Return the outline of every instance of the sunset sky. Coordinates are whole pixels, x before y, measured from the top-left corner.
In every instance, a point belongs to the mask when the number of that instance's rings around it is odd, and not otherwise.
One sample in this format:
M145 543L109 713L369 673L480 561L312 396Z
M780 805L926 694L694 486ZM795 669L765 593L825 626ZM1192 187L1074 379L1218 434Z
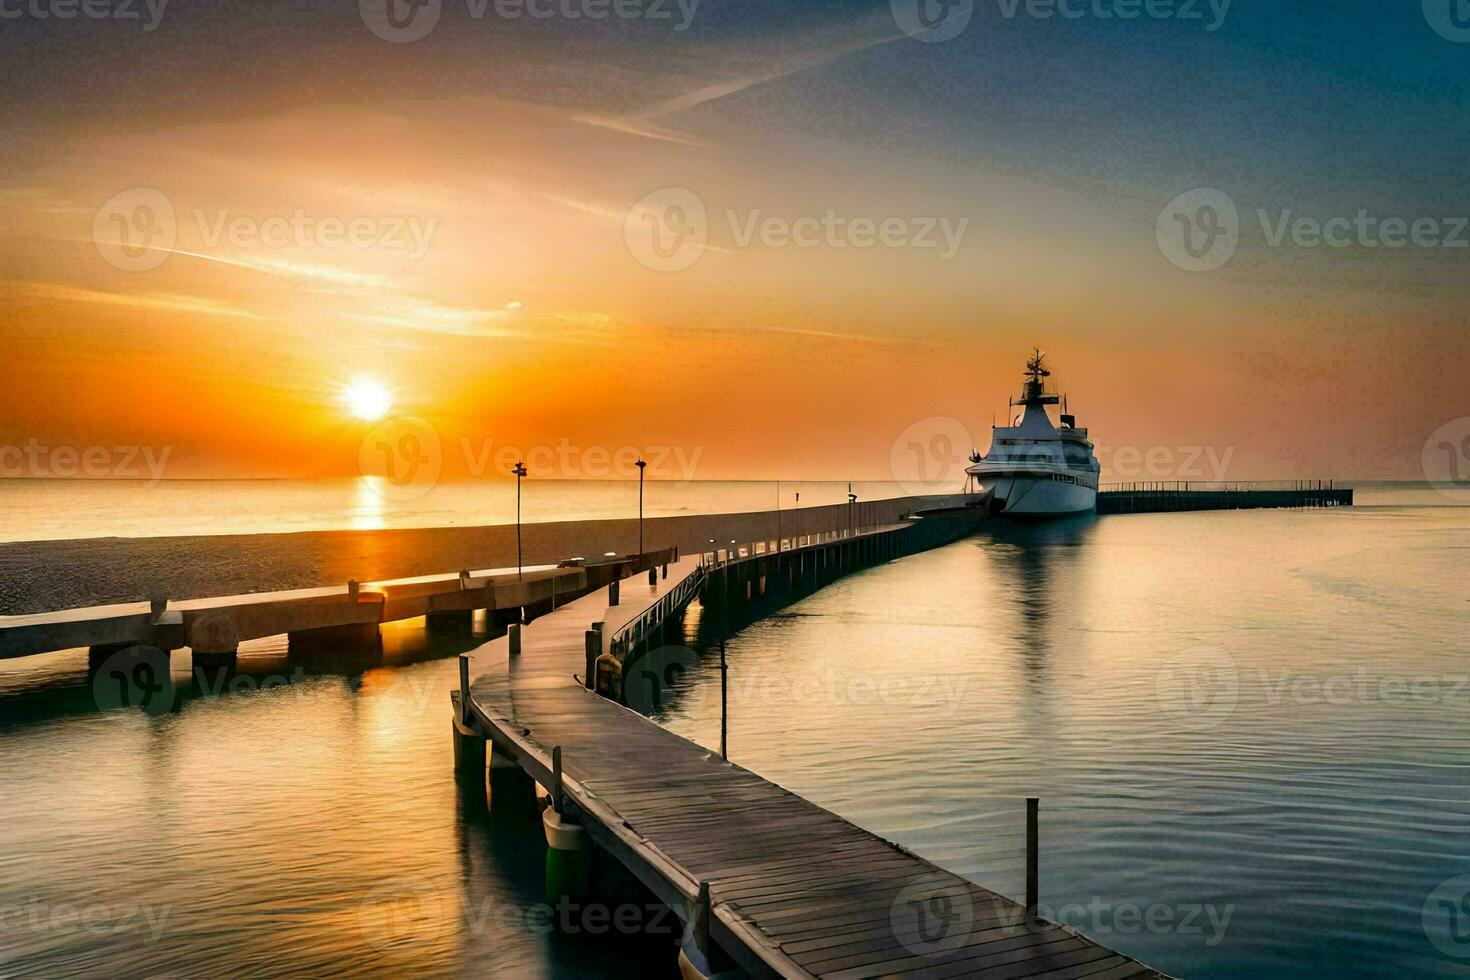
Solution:
M365 379L392 394L391 414L425 418L449 445L681 446L700 450L699 478L887 479L894 440L924 419L956 419L983 450L1033 344L1046 350L1071 406L1102 450L1205 447L1234 451L1228 477L1421 478L1419 454L1431 432L1470 411L1470 247L1271 244L1272 228L1286 217L1425 220L1469 246L1470 185L1470 47L1438 32L1419 3L1238 1L1223 19L1115 18L1036 18L1002 0L976 3L965 29L946 41L905 35L890 3L703 2L663 19L473 16L463 0L444 0L437 24L417 41L385 41L356 3L174 1L150 31L143 20L21 16L0 21L4 169L0 173L0 444L173 446L170 475L353 475L370 421L353 418L342 392ZM1238 250L1220 269L1190 272L1172 261L1157 232L1170 201L1199 187L1222 190L1239 209ZM640 237L671 188L693 195L707 214L687 269L655 268ZM893 227L896 241L930 226L936 247L822 239L806 248L743 230L829 214ZM157 200L174 215L148 249L118 252L114 212ZM357 245L329 230L358 224Z

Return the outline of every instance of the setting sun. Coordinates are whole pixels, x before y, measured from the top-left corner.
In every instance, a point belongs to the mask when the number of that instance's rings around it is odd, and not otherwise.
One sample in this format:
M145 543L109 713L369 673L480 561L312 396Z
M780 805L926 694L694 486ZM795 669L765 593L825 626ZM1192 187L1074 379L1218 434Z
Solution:
M374 382L362 379L354 380L345 391L343 397L352 415L357 418L369 421L380 419L386 414L391 406L391 396L385 388Z

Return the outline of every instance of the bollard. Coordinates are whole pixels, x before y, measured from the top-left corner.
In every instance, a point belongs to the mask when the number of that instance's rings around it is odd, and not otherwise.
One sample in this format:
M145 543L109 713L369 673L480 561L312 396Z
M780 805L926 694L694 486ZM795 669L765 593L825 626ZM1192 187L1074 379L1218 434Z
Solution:
M356 601L358 598L360 586L357 580L350 580L347 584L349 600Z
M668 573L668 564L665 562L662 566L662 578L666 580Z
M150 597L150 612L152 621L156 624L159 618L167 611L168 600L166 596L158 595Z
M657 567L650 567L648 571L648 582L650 586L656 586L658 579Z
M470 715L469 707L470 697L470 655L462 652L459 656L460 710L461 721L467 725Z
M592 628L584 633L585 657L585 665L584 684L590 690L595 689L595 679L596 661L601 652L600 633Z
M620 591L620 581L614 578L609 585L609 607L615 607L619 605Z
M688 911L687 926L679 952L679 968L682 976L708 978L715 972L711 965L710 925L711 909L710 887L707 880L701 880L697 895Z
M520 655L521 651L522 634L521 633L522 627L520 623L513 623L508 626L508 640L509 656L515 657Z
M1027 836L1026 865L1026 911L1028 919L1035 919L1039 905L1039 881L1038 798L1027 798L1026 832Z

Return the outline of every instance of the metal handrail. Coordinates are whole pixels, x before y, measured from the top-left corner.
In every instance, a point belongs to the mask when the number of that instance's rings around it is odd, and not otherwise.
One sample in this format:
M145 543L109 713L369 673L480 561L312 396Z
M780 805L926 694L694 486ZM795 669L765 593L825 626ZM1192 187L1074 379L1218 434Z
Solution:
M1223 492L1291 492L1330 491L1338 489L1334 480L1299 480L1291 481L1150 481L1099 485L1098 493Z

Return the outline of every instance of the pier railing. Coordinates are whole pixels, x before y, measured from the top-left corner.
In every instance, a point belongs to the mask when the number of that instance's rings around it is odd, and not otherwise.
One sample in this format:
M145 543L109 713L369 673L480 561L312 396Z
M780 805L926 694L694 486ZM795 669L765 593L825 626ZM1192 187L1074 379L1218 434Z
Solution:
M1338 489L1333 480L1298 480L1294 481L1153 481L1104 484L1098 488L1100 493L1215 492L1298 492L1332 490Z

